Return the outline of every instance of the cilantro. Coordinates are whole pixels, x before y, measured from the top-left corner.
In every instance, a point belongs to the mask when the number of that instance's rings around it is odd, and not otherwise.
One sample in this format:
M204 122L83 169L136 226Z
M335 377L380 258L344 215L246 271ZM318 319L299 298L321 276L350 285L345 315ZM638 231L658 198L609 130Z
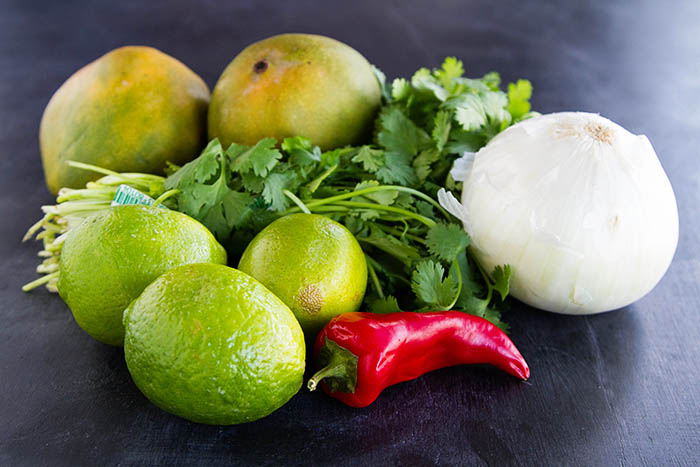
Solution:
M400 297L405 309L424 311L450 308L483 317L506 330L500 317L507 304L511 271L509 265L497 266L489 275L471 257L467 249L470 239L460 224L445 216L425 196L434 198L439 188L457 186L449 174L454 160L465 152L476 152L495 135L513 123L532 115L529 101L533 89L528 81L520 80L507 86L507 93L501 90L500 76L495 72L476 79L464 77L463 62L449 56L438 69L420 68L410 79L398 78L388 83L382 72L373 68L382 91L383 105L376 118L374 139L358 147L346 147L323 151L302 135L286 138L279 142L266 137L252 146L234 144L224 149L217 139L212 140L197 159L180 167L170 166L164 189L178 189L168 204L202 222L227 248L233 261L255 234L280 216L302 210L288 197L290 193L310 211L328 216L346 226L358 239L370 266L371 286L363 304L363 310L385 313L401 310L395 297Z
M471 131L480 129L487 121L487 115L484 106L483 99L476 95L471 94L462 95L453 99L449 102L449 106L455 109L455 120L461 125L464 130Z
M378 179L386 183L396 183L404 185L414 185L417 181L417 176L410 164L410 157L400 153L392 152L384 152L384 166L377 170L376 175Z
M298 136L294 137L286 138L282 141L281 147L288 155L290 162L301 167L307 167L313 165L321 160L321 152L319 146L313 146L308 138Z
M185 165L167 179L165 183L165 189L171 189L176 188L181 191L174 197L179 210L201 221L220 239L226 237L233 228L243 224L249 212L248 206L253 199L249 194L236 192L229 189L228 182L229 173L226 167L226 160L220 142L215 138L207 147L199 158Z
M522 119L530 110L531 106L529 100L532 94L532 86L529 81L520 79L515 83L509 83L508 88L508 109L514 121Z
M382 150L374 149L367 145L360 147L356 155L352 158L352 162L361 163L365 171L372 173L375 173L384 166L384 154Z
M433 131L431 135L437 150L441 152L448 140L451 128L451 120L452 118L451 113L445 110L441 110L435 114Z
M502 266L496 266L494 270L491 275L494 281L493 288L495 290L500 294L502 300L506 300L505 299L509 292L509 282L511 275L511 269L510 265L506 265Z
M419 181L421 182L425 181L432 172L431 165L435 162L439 160L441 153L439 149L435 148L430 148L420 152L417 157L413 161L413 167L417 176Z
M398 78L393 81L391 88L391 95L393 100L398 101L404 100L408 98L412 94L412 90L411 86L406 79L402 78Z
M426 308L436 311L447 309L454 299L457 292L457 285L450 274L443 279L444 271L442 264L430 260L426 260L417 264L412 276L411 286L418 299L424 303Z
M419 251L416 247L406 243L393 236L387 234L378 229L371 229L371 234L366 237L361 237L359 240L380 250L409 265L414 261L421 258Z
M429 229L426 238L426 244L430 252L442 260L447 262L451 262L455 260L459 254L464 252L470 241L468 234L457 224L446 224L438 223Z
M443 101L448 97L449 93L446 89L442 87L434 75L426 68L420 68L413 76L411 80L411 84L415 90L422 91L426 91L433 94L439 101Z
M246 173L252 170L255 175L262 177L266 176L282 156L280 152L274 148L276 141L274 138L264 138L252 147L240 145L234 143L227 149L226 154L230 162L232 172L241 174Z
M398 196L398 191L394 190L383 190L364 194L360 197L366 198L379 204L387 206L392 205ZM355 186L354 191L358 191L363 189L375 187L379 187L379 182L375 180L371 180L359 183Z
M436 77L444 88L450 90L454 84L455 78L461 77L464 73L463 65L462 62L454 57L447 57L444 62L440 70L435 71Z
M262 194L264 198L270 205L270 209L274 211L281 212L289 206L290 202L286 195L282 191L288 189L296 177L291 173L271 173L266 179L264 183L264 188Z
M430 139L427 133L410 120L402 110L397 107L386 107L380 114L379 118L381 122L382 128L378 135L378 143L387 151L409 157L415 156L421 150L429 145Z
M386 76L377 66L371 65L374 74L379 84L381 90L383 101L388 102L391 98L391 88L386 81Z
M369 311L382 314L402 311L399 306L395 297L389 295L383 298L377 298L371 301L369 307Z

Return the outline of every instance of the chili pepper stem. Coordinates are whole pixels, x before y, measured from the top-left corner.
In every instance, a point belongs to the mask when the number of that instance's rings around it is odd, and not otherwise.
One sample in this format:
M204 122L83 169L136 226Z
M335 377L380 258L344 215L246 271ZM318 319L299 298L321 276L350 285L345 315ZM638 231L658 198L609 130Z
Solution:
M340 377L344 376L345 372L344 365L342 362L337 362L334 364L330 364L317 371L308 381L307 386L310 391L314 391L317 387L318 383L325 378L334 377Z
M325 344L320 350L318 354L318 360L319 366L323 366L310 379L307 383L307 387L311 391L315 390L321 380L327 379L326 383L332 392L354 392L357 379L357 366L358 356L329 339L326 338Z

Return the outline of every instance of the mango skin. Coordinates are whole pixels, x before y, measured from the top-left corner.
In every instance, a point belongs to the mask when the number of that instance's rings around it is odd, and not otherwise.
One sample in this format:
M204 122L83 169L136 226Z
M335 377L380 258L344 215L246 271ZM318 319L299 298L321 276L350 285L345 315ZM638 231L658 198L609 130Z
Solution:
M305 136L323 150L350 145L362 144L371 137L373 122L381 103L381 89L369 63L361 54L346 44L327 37L307 34L281 34L252 44L239 53L225 69L214 88L208 118L209 139L217 137L226 146L233 142L252 145L264 137L273 137L279 140L293 136Z
M120 172L162 173L167 161L181 165L197 156L206 142L206 117L210 94L209 88L200 77L179 61L151 47L137 46L126 46L111 51L77 71L54 93L44 112L40 126L40 145L47 188L55 195L61 187L82 188L89 181L98 178L99 174L67 166L66 161L71 160L92 164Z

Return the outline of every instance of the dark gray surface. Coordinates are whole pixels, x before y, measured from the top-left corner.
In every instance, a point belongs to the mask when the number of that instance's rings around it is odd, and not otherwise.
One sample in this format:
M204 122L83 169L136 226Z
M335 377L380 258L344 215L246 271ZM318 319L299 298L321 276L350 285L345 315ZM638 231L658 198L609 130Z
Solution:
M234 2L140 1L104 2L2 1L0 14L0 276L0 465L177 465L278 464L399 465L698 465L700 430L699 220L700 180L700 3L647 1L550 2L491 1L377 2L356 0L352 2ZM392 77L406 75L421 66L437 66L447 54L461 57L470 76L497 69L507 81L525 76L535 84L534 107L540 111L581 110L598 112L651 139L676 191L680 214L680 244L670 271L650 295L624 310L588 317L567 317L536 311L516 302L506 318L512 325L511 336L532 367L532 378L526 384L484 367L458 367L441 370L389 389L368 409L351 409L319 393L301 392L280 410L259 422L233 427L199 426L169 415L152 406L130 381L121 350L97 343L79 329L61 299L42 290L23 295L19 286L34 278L37 243L19 244L25 230L39 215L39 206L53 201L43 185L37 138L40 116L53 91L75 70L112 48L127 44L150 44L180 59L213 86L224 66L248 43L280 32L310 32L330 35L355 47Z

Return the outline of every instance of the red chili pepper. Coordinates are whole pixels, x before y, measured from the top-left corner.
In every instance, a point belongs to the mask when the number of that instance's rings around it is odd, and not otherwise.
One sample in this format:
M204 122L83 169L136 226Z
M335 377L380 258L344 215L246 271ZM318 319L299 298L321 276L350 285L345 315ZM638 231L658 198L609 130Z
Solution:
M359 312L341 314L333 318L317 336L314 350L320 370L308 381L308 388L313 391L321 379L324 391L348 405L355 407L365 407L373 402L384 388L397 383L414 379L427 372L452 365L486 363L491 364L523 380L529 377L529 368L523 357L505 333L487 320L458 311L421 313L401 312L382 314Z

